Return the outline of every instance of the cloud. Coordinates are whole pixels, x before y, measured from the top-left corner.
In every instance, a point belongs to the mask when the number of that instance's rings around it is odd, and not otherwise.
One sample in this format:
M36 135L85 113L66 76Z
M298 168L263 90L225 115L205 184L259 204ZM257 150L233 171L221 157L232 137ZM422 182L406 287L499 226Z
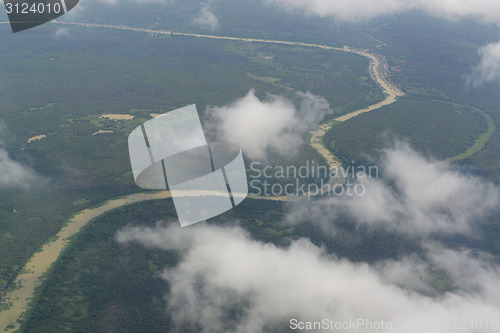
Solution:
M472 250L466 249L458 251L444 248L437 244L429 243L424 245L426 247L428 262L433 265L442 269L453 283L453 287L457 288L461 290L466 290L487 296L488 298L500 300L500 290L498 286L500 274L500 267L495 264L495 259L491 255L483 253L474 254Z
M179 251L181 260L177 266L165 269L160 276L169 283L169 292L166 296L168 310L179 332L195 328L205 332L249 332L280 331L289 328L291 318L303 322L333 320L338 323L377 325L385 324L386 329L377 330L384 332L416 332L445 333L458 331L451 323L456 323L457 318L484 323L497 320L500 312L500 270L492 256L478 251L445 248L442 244L421 239L421 252L393 260L383 260L371 263L354 263L327 253L325 249L314 245L307 239L294 240L286 249L252 239L247 232L237 226L226 227L201 224L193 228L183 228L159 223L153 228L128 226L117 233L116 238L119 243L138 242L149 248ZM332 224L338 214L349 214L356 224L419 236L435 233L453 234L470 232L471 225L498 208L499 195L497 187L481 179L461 172L448 163L423 157L403 143L397 143L393 148L385 150L382 159L383 179L359 178L366 189L364 196L336 197L291 205L285 219L292 223L310 222L330 231L335 231ZM369 331L364 326L356 330ZM464 332L474 332L468 326Z
M349 1L339 0L266 0L267 3L283 7L290 10L298 10L310 15L317 15L323 17L332 17L339 21L346 22L359 22L375 18L380 16L396 14L413 10L421 10L432 16L442 17L451 20L463 18L471 18L487 23L498 23L500 20L500 2L493 0L480 0L476 1L458 0L437 1L431 0L353 0Z
M55 37L58 38L70 38L71 36L70 32L65 28L57 28L54 34Z
M485 256L449 250L430 244L427 251L428 260L450 274L453 291L426 296L407 288L409 283L406 279L410 272L407 268L415 263L413 271L418 273L424 282L418 282L430 290L425 281L432 281L432 265L409 257L399 262L389 261L381 264L371 265L364 263L356 264L329 255L306 240L295 241L287 248L280 248L253 240L245 231L238 227L227 228L204 225L182 229L174 225L166 226L159 224L154 228L128 227L118 232L117 237L118 242L139 242L151 248L180 251L182 260L175 268L166 268L160 276L169 283L170 291L166 297L168 308L179 332L199 325L203 332L256 332L285 330L289 325L290 319L295 318L300 321L318 321L325 318L341 322L360 319L372 323L391 323L393 329L379 331L444 333L457 331L445 324L458 318L474 319L486 321L496 319L500 310L500 300L497 286L500 281L500 271Z
M454 168L451 163L427 159L413 151L407 144L397 143L394 148L385 150L381 163L383 179L363 177L358 179L358 184L364 188L364 195L331 196L327 199L310 203L300 203L293 205L287 219L288 223L312 222L331 232L335 232L334 221L337 214L346 214L359 225L365 225L372 229L383 229L401 233L421 236L434 233L453 234L466 234L471 232L473 224L496 211L500 201L499 188L477 177L465 174Z
M114 6L121 4L131 3L146 4L174 5L177 0L93 0L84 2L80 1L77 6L70 11L66 13L64 17L66 21L75 21L84 18L89 7L93 5L102 3L107 5ZM95 19L95 12L93 15Z
M298 108L292 101L281 96L269 95L263 101L256 97L254 90L250 90L246 96L226 106L209 108L207 112L211 118L210 124L215 130L219 139L224 140L238 144L251 159L267 159L272 154L277 154L283 156L293 156L304 142L307 132L316 126L331 111L326 100L310 93L297 92L296 96L298 100Z
M42 182L42 179L32 169L20 163L15 161L10 158L8 153L5 149L0 147L0 188L18 188L27 189L31 188L34 184Z
M175 0L97 0L97 1L105 3L109 5L116 5L122 3L128 2L144 4L148 4L153 3L170 5L175 3Z
M8 152L3 146L3 141L0 139L0 188L13 188L28 189L34 186L34 185L44 183L46 180L41 177L32 169L25 165L11 159ZM8 136L9 134L6 124L0 120L0 138Z
M477 86L487 82L498 81L500 80L500 42L490 43L484 46L477 51L480 57L480 61L473 69L472 73L467 79L468 85Z
M214 30L219 27L219 23L218 19L211 9L210 4L206 3L204 3L200 11L194 19L192 23L200 26L205 27L206 27L213 31Z

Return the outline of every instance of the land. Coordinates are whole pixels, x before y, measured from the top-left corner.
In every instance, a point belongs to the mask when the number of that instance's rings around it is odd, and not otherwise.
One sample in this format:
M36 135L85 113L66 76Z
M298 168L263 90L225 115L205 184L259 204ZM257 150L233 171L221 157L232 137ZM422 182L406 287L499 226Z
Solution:
M141 193L133 194L120 198L107 201L97 207L83 210L67 220L64 227L35 253L33 255L18 275L13 283L17 287L1 295L5 305L0 308L0 327L6 332L16 332L20 327L20 323L25 316L32 310L32 300L37 299L36 290L44 281L47 273L51 270L63 252L71 243L72 238L81 231L83 227L93 220L110 211L118 208L144 201L172 198L170 191L159 191L151 193ZM299 200L301 198L283 196L275 197L259 197L250 195L249 198L256 200L266 200L279 202ZM194 192L184 193L180 192L181 195L197 196L202 195L218 195L218 193L204 193Z
M387 76L383 66L385 62L382 57L370 53L366 50L360 50L345 46L343 48L328 46L321 44L285 41L266 39L234 37L202 34L185 33L161 30L155 30L123 25L96 24L92 23L64 22L54 22L60 24L66 24L86 27L125 30L140 32L145 32L150 34L187 36L191 37L259 43L296 46L352 53L362 56L369 59L369 72L372 79L379 85L386 96L384 100L364 108L349 113L336 118L320 125L318 129L312 132L310 141L311 145L325 160L331 169L337 168L341 167L341 162L328 150L323 141L324 135L330 130L335 122L343 122L359 115L379 108L383 106L391 104L404 94L400 89L390 82ZM280 79L270 77L258 78L269 83L275 83ZM250 73L250 77L256 78L257 76ZM273 57L267 57L269 60Z
M69 244L72 236L76 234L91 220L113 209L129 204L145 200L150 200L170 197L170 192L166 192L136 194L107 202L93 209L85 209L68 220L66 224L55 236L54 241L50 241L43 245L40 250L34 253L15 280L14 283L18 287L4 295L4 301L7 305L2 308L0 306L0 326L4 331L9 332L18 330L20 325L18 320L23 318L25 313L30 310L30 305L31 301L35 295L36 288L41 285L44 276L49 270L63 251Z
M101 118L105 118L113 120L129 120L134 119L134 116L127 114L106 114L99 117Z
M95 135L108 133L112 133L115 131L109 130L100 130L98 131L93 133L92 135Z
M64 250L69 244L70 238L80 231L80 229L93 219L113 209L135 202L170 197L170 193L166 191L153 194L136 194L120 199L113 200L93 209L85 209L69 220L66 226L61 229L56 235L56 240L43 246L41 250L33 255L14 282L15 285L21 286L6 295L6 301L9 305L7 309L2 311L2 319L0 323L0 327L5 327L7 332L16 330L20 327L18 320L23 318L23 314L30 310L29 305L30 301L35 295L35 289L42 283L41 279L50 269ZM279 41L239 38L192 34L183 35L205 38L235 40L249 42L268 43L317 48L358 54L370 59L369 72L375 82L381 86L388 95L385 100L365 108L344 115L340 121L348 120L362 113L370 111L384 105L394 102L401 92L391 85L380 70L380 62L378 58L365 51L357 51L347 47L341 49L327 46L303 43L293 43L285 41ZM322 135L314 134L310 144L328 161L330 152L322 145L323 150L316 148L318 141L322 141ZM75 23L76 25L146 32L152 32L147 29L101 25ZM106 114L99 117L114 120L132 120L135 116L127 114ZM293 198L283 197L263 197L258 199L281 201L293 200ZM320 125L321 131L330 123ZM332 169L335 165L329 160L329 165ZM95 133L105 133L110 131L101 130ZM155 32L159 33L171 33L169 32Z
M44 134L40 135L37 135L32 137L27 140L29 144L30 143L34 141L40 140L46 137L46 135Z
M342 161L338 159L326 145L325 146L324 138L327 133L332 130L333 126L339 122L344 122L361 114L375 110L387 105L394 103L399 97L404 96L404 92L403 92L389 81L382 66L383 62L381 61L379 56L370 53L366 51L360 51L352 49L348 47L344 47L344 50L364 56L370 60L369 71L371 78L382 88L385 95L386 95L385 99L366 108L360 109L321 124L317 130L311 132L310 142L312 147L325 159L332 170L342 168Z
M273 45L178 36L174 38L154 39L147 34L80 27L65 28L75 31L75 39L65 41L49 39L43 46L35 35L25 34L6 39L0 47L6 58L0 65L4 81L10 83L3 86L2 118L10 133L4 147L11 158L32 168L40 177L28 188L0 188L0 253L0 293L7 290L34 252L60 230L67 217L75 213L126 193L138 192L131 173L127 148L127 137L130 131L151 118L150 113L161 114L189 103L196 103L203 119L207 105L226 105L254 89L261 99L267 92L294 98L294 89L312 92L326 97L338 115L373 103L381 94L376 84L365 79L367 60L344 53L282 45ZM306 146L292 162L300 166L305 159L322 163L314 150ZM259 77L268 75L282 79L279 86L257 80L246 76L250 72ZM127 114L135 117L129 120L113 120L99 117L104 114ZM43 133L48 137L28 144L28 139ZM301 60L305 55L315 61L304 64ZM100 131L114 131L108 134L90 135Z
M101 44L78 45L81 41L68 42L70 51L66 51L63 44L45 45L42 53L24 51L28 57L18 63L4 63L2 69L10 83L5 89L5 119L21 137L9 148L14 157L23 158L18 151L29 138L45 132L55 140L44 140L26 149L35 162L33 166L45 176L62 181L54 183L54 193L24 193L20 194L4 193L2 219L7 222L0 227L1 249L4 255L0 267L0 286L14 286L26 291L43 280L21 287L14 283L18 271L29 275L32 270L23 268L33 252L45 242L49 245L60 241L54 238L67 216L125 193L136 192L128 165L125 140L129 131L150 118L150 114L160 114L188 103L197 103L202 111L206 105L223 105L246 93L250 88L282 94L294 89L312 92L327 98L335 112L333 119L322 125L324 130L314 140L328 164L333 165L381 148L369 134L384 132L383 128L402 133L411 140L424 136L427 141L416 144L420 150L431 147L436 156L448 158L467 151L465 158L480 156L486 167L495 166L498 160L485 158L484 154L492 149L491 138L495 141L494 118L486 124L486 115L468 108L461 110L467 102L459 100L429 103L429 99L443 99L443 93L423 88L425 80L414 80L423 87L404 81L403 74L393 74L393 80L401 84L407 95L396 102L369 108L390 98L390 81L376 76L372 67L375 62L384 63L384 58L372 59L361 53L364 49L339 47L330 48L321 43L281 42L263 38L241 38L174 32L151 33L156 30L94 24L79 27L95 38L92 30L109 29L109 38ZM280 220L280 214L263 210L242 220L255 237L285 245L287 237L307 236L328 247L332 253L344 255L358 254L357 260L368 254L375 256L392 251L394 255L404 252L406 239L388 238L387 243L371 240L366 247L342 249L313 230L281 229L273 223ZM49 269L47 276L52 282L44 297L39 298L45 287L45 279L36 293L32 305L41 301L30 327L34 331L38 323L57 318L56 322L63 322L52 312L57 301L70 302L67 310L85 306L80 295L68 300L71 290L81 293L77 283L79 272L72 275L70 261L82 250L80 258L98 260L97 256L83 251L93 248L88 238L83 242L72 243L68 250L78 245L69 256L63 253L64 265L57 264L54 268L64 270L64 274L53 275ZM127 43L138 45L137 50L153 47L153 54L166 55L160 59L149 58L141 52L124 48ZM62 96L54 96L57 87L65 83L74 93L66 101ZM2 46L7 58L13 58L20 46L8 41ZM39 94L30 96L20 95L18 87L27 84L26 88L43 87ZM134 118L126 121L98 118L104 112L108 114L127 114ZM64 314L70 322L81 315L80 325L90 321L84 311L77 315L68 310ZM416 118L423 126L425 122L437 125L414 131L408 129L408 124L414 125ZM360 79L369 74L380 86L387 85L385 97L375 83ZM105 261L90 281L108 273L105 268L110 263ZM70 59L80 63L84 71L75 74L76 68L63 60ZM108 303L104 297L104 288L94 294L96 302ZM388 58L390 62L400 61L405 56L393 51ZM491 251L495 250L495 233L491 232L487 243ZM28 81L23 79L26 63L33 63ZM68 72L80 78L82 86L66 78ZM147 44L143 42L144 35L129 34L129 30L148 33ZM36 70L52 65L53 76ZM426 67L402 62L402 67L420 69ZM111 213L96 217L89 225L110 217ZM68 287L57 285L62 276L67 276ZM137 216L148 216L150 206L145 206ZM112 136L88 135L97 132L113 132ZM91 62L86 59L93 48L97 50ZM112 231L104 246L113 246ZM143 295L135 295L132 302L135 307ZM267 201L259 200L257 207L267 207ZM397 44L389 42L376 53ZM187 58L193 68L182 67ZM465 123L473 131L461 131ZM51 46L59 51L54 54L48 51ZM304 65L304 57L315 59ZM91 313L100 314L98 305ZM154 39L152 35L161 35L164 39ZM490 222L489 227L495 229L496 223ZM96 96L95 100L89 101L87 96ZM162 268L163 261L154 265ZM125 205L124 209L139 206ZM170 77L183 79L168 81ZM102 82L95 90L95 82ZM195 37L197 46L191 45ZM366 64L372 69L367 73ZM415 96L423 100L414 101Z

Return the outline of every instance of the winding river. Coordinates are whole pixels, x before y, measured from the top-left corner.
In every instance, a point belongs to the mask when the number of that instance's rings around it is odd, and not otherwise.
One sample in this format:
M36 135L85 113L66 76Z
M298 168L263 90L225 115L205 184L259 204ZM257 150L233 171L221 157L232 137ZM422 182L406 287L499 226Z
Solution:
M31 307L30 303L35 294L35 289L43 283L45 276L64 250L70 243L70 238L79 232L87 223L105 213L117 208L134 203L149 200L163 199L171 197L169 190L159 192L133 194L122 198L109 200L97 207L83 210L70 218L52 241L45 244L41 249L32 256L15 279L16 288L6 293L5 298L0 300L5 302L4 310L0 310L0 331L11 332L18 330L20 326L19 321ZM378 56L370 53L366 50L361 50L348 47L339 48L316 44L251 38L245 38L186 33L130 27L121 25L113 25L82 23L52 22L58 24L73 25L94 28L101 28L126 30L156 34L162 34L186 36L201 38L229 40L259 43L263 43L298 46L358 54L370 60L369 69L371 78L381 87L386 97L381 101L366 108L361 109L339 117L319 125L317 129L311 132L310 144L327 162L331 169L341 168L341 164L326 147L323 142L323 138L327 131L331 129L334 123L346 121L360 114L374 110L394 102L404 93L396 87L386 78L381 60ZM262 197L248 196L253 199L283 201L296 200L298 197Z

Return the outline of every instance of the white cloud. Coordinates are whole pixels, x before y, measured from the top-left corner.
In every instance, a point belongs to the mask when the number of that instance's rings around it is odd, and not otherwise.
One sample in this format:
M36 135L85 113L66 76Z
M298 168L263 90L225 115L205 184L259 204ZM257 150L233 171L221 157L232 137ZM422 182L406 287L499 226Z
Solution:
M498 288L500 273L500 266L495 264L495 259L491 255L483 253L474 254L471 250L467 249L456 251L444 248L436 244L425 244L428 255L428 262L433 265L442 269L453 283L454 287L487 296L489 298L495 300L500 300L500 289Z
M29 167L11 159L8 152L3 146L2 140L0 139L0 188L15 188L28 189L37 184L45 183L47 181L38 175L34 170ZM9 135L7 127L4 122L0 120L0 137L5 137Z
M269 324L285 330L291 317L303 321L313 321L327 318L338 321L362 319L374 322L391 322L394 327L391 331L400 333L409 332L444 333L457 331L446 327L446 322L460 318L483 320L496 320L500 309L500 299L496 287L500 281L500 271L485 257L477 258L468 253L443 249L438 246L429 245L427 255L431 261L454 279L451 283L457 290L428 297L408 289L409 282L405 280L410 274L406 267L416 266L412 271L422 275L424 287L431 289L424 281L432 281L428 264L413 258L407 258L400 262L388 262L371 266L367 264L356 264L327 255L324 251L305 240L294 241L289 248L284 249L253 240L239 227L227 228L203 225L182 229L173 225L169 227L158 225L154 228L127 228L118 232L117 237L118 242L137 241L149 247L180 251L182 259L176 267L165 269L161 276L169 283L170 291L166 297L169 312L181 332L188 325L200 325L203 332L262 332ZM475 332L467 329L463 332ZM395 328L397 322L401 327Z
M5 149L0 147L0 188L18 188L27 189L36 184L41 182L42 180L32 169L20 163L15 161L10 158L8 153Z
M65 21L75 21L83 18L86 11L87 11L87 7L90 7L94 1L97 3L103 3L107 5L115 6L116 5L129 3L150 4L173 5L176 0L94 0L92 1L84 2L80 1L77 6L76 6L71 10L65 14ZM89 4L90 2L90 6L87 6Z
M55 37L60 38L67 38L71 37L71 35L67 28L57 28L54 34Z
M200 11L194 19L192 23L200 26L205 27L206 27L213 31L214 30L219 27L219 21L215 14L213 12L209 4L208 3L204 3Z
M175 0L96 0L110 5L115 5L121 3L131 2L135 3L148 4L152 3L170 5L175 3Z
M238 144L251 159L267 159L270 154L278 154L282 156L293 156L303 143L308 131L316 126L330 110L329 106L325 99L309 93L296 93L299 100L299 107L296 107L292 101L281 96L269 95L264 101L255 96L255 92L251 90L246 96L226 106L210 108L207 112L211 117L211 126L215 128L217 135L220 139Z
M490 43L486 45L479 49L478 53L480 56L480 60L478 64L474 67L471 75L467 79L468 85L478 86L485 82L498 81L500 80L500 41L495 43Z
M371 178L360 178L358 183L365 187L365 194L360 196L355 195L338 197L333 195L327 199L310 203L300 203L292 206L288 218L289 223L299 223L303 221L311 221L330 231L336 232L332 224L336 213L344 213L352 217L356 223L374 228L381 228L406 234L425 235L430 233L465 234L470 232L473 224L499 208L500 198L499 189L492 184L473 176L462 173L454 168L450 163L426 159L410 149L408 145L399 143L393 148L385 151L382 162L383 180Z
M254 240L240 227L224 227L201 224L191 228L180 228L175 225L165 226L160 223L154 228L128 227L119 231L115 237L120 243L135 241L148 247L179 251L182 257L177 267L165 269L161 275L169 284L168 309L180 333L191 325L198 325L206 332L228 331L245 333L287 329L290 319L295 318L300 321L319 321L325 318L340 321L361 319L373 323L390 322L394 329L377 330L381 332L419 332L438 333L457 332L456 328L446 325L458 318L485 323L497 320L500 312L500 270L492 256L476 251L447 249L440 244L424 241L422 245L423 252L394 260L386 260L373 263L355 263L327 254L324 250L303 239L292 242L288 248L280 248ZM496 209L499 201L498 188L478 178L462 173L450 164L425 158L410 149L407 145L399 143L392 149L386 150L382 160L384 180L365 178L360 180L366 187L365 196L336 198L293 204L287 214L288 222L309 221L333 232L332 222L338 212L350 214L357 224L415 235L425 235L429 233L467 233L480 218ZM461 331L472 332L476 331L467 326Z
M500 22L500 3L496 0L479 0L475 1L463 0L447 0L443 1L427 0L352 0L348 1L342 0L266 0L267 3L277 5L292 10L299 10L311 15L317 15L323 17L333 17L339 21L350 22L357 22L372 19L384 15L396 14L412 10L421 10L431 15L448 19L471 18L484 22L491 23L496 23Z

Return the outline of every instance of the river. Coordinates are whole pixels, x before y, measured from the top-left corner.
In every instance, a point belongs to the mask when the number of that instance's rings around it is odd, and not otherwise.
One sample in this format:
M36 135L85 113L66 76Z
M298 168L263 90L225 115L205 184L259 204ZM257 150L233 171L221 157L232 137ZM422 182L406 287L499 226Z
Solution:
M122 198L109 200L97 207L84 210L69 218L66 224L56 235L57 239L46 244L30 258L18 275L15 280L17 288L7 293L4 302L9 305L8 309L0 311L0 330L11 332L18 330L20 326L19 321L30 307L30 302L35 293L35 288L43 283L44 276L57 260L63 251L70 244L70 238L79 232L81 228L95 218L114 209L130 204L148 200L164 199L170 197L170 191L132 194ZM82 23L52 22L56 24L74 25L87 27L125 30L157 34L163 34L189 36L196 38L203 38L242 41L246 42L288 45L317 48L328 50L353 53L369 59L369 70L371 78L381 87L386 96L382 101L367 107L336 118L335 121L346 121L360 114L374 110L394 102L404 93L386 79L378 57L365 50L354 49L346 46L340 48L308 43L273 40L184 33L113 25ZM331 169L341 168L341 164L326 147L323 142L323 138L327 131L332 128L333 120L319 125L317 129L311 132L310 144L327 162ZM289 197L262 197L248 196L254 199L281 201L288 201L298 199Z

